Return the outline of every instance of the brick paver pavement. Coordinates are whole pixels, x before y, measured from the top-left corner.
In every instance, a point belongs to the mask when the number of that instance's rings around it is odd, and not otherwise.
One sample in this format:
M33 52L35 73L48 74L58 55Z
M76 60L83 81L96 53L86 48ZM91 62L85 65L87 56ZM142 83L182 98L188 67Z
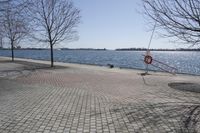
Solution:
M121 70L102 68L97 69L93 67L62 67L58 69L52 69L28 70L28 74L15 76L15 78L0 78L0 133L6 133L15 132L19 133L26 132L41 132L46 133L50 132L65 133L89 132L96 133L106 132L110 133L119 132L135 133L146 132L157 133L174 132L181 133L187 132L191 133L196 132L200 132L200 93L196 93L177 90L168 87L168 83L175 82L194 82L198 83L200 80L199 76L187 76L179 75L175 76L159 73L154 73L151 75L141 76L139 71Z

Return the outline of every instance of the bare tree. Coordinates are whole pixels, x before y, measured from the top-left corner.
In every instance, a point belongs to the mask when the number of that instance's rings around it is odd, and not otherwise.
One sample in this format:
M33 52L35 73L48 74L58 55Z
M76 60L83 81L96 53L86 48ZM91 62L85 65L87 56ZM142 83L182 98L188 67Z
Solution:
M2 32L0 28L0 49L3 48L3 35L1 34Z
M36 27L35 28L37 32L35 37L41 41L43 42L47 42L49 44L51 51L51 67L55 66L54 65L53 50L54 45L64 40L71 41L73 41L77 36L76 28L80 22L80 10L74 7L72 1L68 0L35 0L31 5L31 11L34 15L31 16L35 16L34 21L33 21Z
M4 12L3 10L2 15L2 22L1 20L2 26L2 30L4 31L3 36L4 37L6 37L9 41L11 46L12 56L12 61L14 61L14 49L17 44L28 34L28 25L24 16L21 4L19 6L19 2L17 5L16 3L17 1L12 2L14 1L8 0L5 6Z
M0 35L0 49L3 48L3 37L4 36ZM1 32L1 31L0 30L0 32Z
M0 0L0 48L4 47L3 46L3 31L2 27L3 27L2 19L3 15L2 14L6 9L5 8L5 4L6 4L10 1L8 0L2 0L4 1Z
M200 0L143 0L143 5L145 10L145 14L152 20L156 22L158 27L165 30L167 32L163 33L168 37L174 37L178 38L178 41L180 41L192 44L192 46L200 44Z
M0 48L3 48L3 31L2 27L3 27L1 20L1 15L0 17Z

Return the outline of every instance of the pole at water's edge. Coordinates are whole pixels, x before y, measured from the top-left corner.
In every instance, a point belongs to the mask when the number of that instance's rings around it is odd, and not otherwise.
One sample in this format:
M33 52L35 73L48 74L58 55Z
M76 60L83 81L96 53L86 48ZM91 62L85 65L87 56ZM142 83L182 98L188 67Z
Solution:
M146 53L146 55L150 55L150 49L149 51L150 47L153 37L155 30L156 26L156 22L155 25L154 25L152 33L150 39ZM146 72L144 73L148 74L148 64L146 64Z

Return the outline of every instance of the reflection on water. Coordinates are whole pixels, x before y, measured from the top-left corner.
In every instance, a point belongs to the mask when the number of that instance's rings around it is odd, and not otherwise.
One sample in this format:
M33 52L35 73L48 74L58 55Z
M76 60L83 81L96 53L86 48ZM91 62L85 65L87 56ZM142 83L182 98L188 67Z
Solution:
M103 51L81 50L55 50L54 53L54 57L55 61L64 62L74 63L89 64L100 65L105 66L108 64L112 64L116 67L127 68L144 69L145 68L145 64L143 62L143 58L142 54L146 53L143 51ZM195 52L165 51L153 51L152 54L153 58L168 64L169 65L177 68L179 73L184 73L200 75L200 52ZM15 50L15 56L17 57L24 58L28 58L44 60L50 60L50 51L46 50ZM0 50L0 56L10 56L11 52L8 50ZM155 70L159 70L156 68L150 67L150 69Z

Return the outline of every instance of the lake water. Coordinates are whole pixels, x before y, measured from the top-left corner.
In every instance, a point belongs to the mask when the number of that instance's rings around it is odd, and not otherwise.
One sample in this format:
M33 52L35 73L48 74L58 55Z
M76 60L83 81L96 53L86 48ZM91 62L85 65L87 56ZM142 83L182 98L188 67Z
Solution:
M144 57L142 55L146 53L143 51L113 51L109 50L105 51L81 50L54 50L54 60L60 62L75 63L86 64L90 64L103 66L107 66L107 64L112 64L116 67L124 68L143 69L145 69L145 65L143 61ZM189 74L200 75L200 52L194 52L168 51L152 51L151 54L153 58L164 63L165 63L178 69L178 73L185 73ZM50 51L48 50L15 50L15 57L26 58L36 59L43 60L50 60ZM0 56L6 56L10 57L11 55L11 51L9 50L0 50ZM152 70L161 71L160 69L150 66L151 71Z

